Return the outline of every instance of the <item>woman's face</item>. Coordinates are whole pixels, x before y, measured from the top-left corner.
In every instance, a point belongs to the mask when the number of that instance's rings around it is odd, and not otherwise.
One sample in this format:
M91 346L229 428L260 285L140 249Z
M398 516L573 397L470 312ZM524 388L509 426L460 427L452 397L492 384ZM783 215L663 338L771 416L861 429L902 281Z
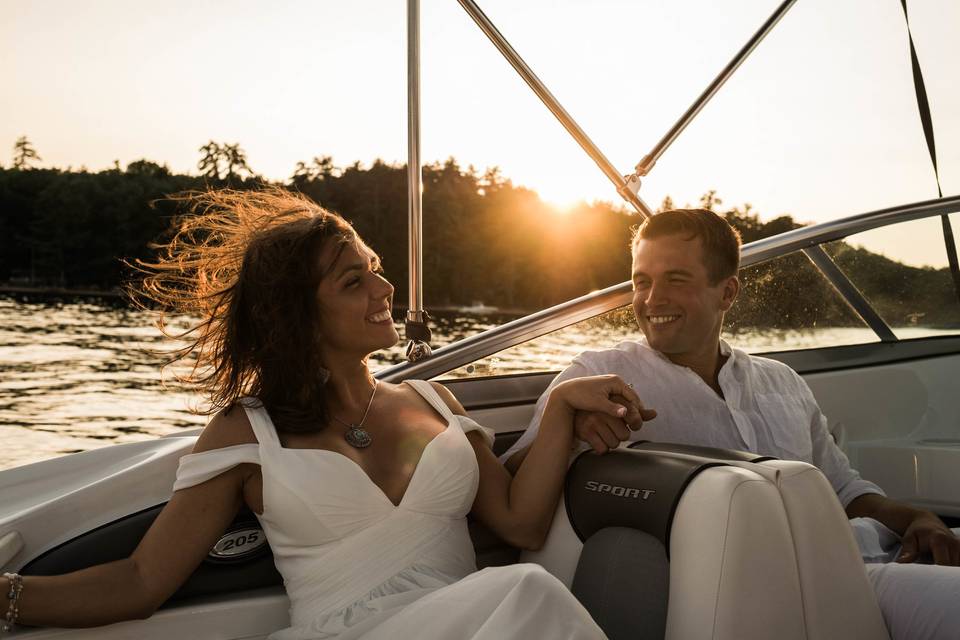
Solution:
M392 299L394 288L381 274L379 259L361 240L357 240L342 246L339 256L335 254L340 247L331 242L321 251L320 262L324 274L317 291L321 332L321 345L328 357L340 354L350 357L364 357L378 350L392 346L400 339L392 318Z

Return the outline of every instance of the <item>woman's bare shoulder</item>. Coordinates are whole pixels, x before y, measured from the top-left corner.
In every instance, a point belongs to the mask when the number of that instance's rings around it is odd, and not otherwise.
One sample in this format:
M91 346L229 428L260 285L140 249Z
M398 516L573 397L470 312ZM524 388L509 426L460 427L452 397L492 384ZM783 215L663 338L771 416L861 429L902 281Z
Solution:
M202 431L192 452L197 453L232 446L244 444L257 444L257 440L245 410L241 405L235 403L232 407L222 410L215 415Z

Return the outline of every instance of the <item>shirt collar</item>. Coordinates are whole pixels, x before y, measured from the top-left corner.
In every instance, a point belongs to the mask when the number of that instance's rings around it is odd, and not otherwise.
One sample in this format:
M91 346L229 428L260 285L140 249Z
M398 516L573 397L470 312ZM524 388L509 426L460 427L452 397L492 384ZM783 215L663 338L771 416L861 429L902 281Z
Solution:
M718 373L718 377L723 375L728 371L733 371L734 367L742 366L741 357L742 359L742 352L732 348L725 340L721 339L719 342L720 354L727 358L721 367Z
M719 341L719 350L721 355L728 357L721 370L728 367L733 361L737 359L737 351L730 346L722 337ZM664 354L652 348L649 344L645 336L641 336L639 340L640 344L648 349L660 359L674 366L679 366L674 363Z
M733 355L733 350L725 340L721 338L719 341L719 346L720 354L724 356L729 356Z

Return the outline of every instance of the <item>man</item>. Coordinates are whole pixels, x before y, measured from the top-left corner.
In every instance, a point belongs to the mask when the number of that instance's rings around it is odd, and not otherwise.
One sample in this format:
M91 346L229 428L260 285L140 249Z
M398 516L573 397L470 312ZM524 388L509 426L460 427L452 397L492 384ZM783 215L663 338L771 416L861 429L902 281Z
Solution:
M551 387L570 378L599 374L617 374L633 386L646 406L621 420L596 414L578 414L575 423L576 435L601 454L627 440L644 439L742 450L813 463L824 473L851 519L890 632L894 638L960 638L960 569L960 539L934 514L888 499L878 486L861 478L829 434L826 421L804 380L784 364L735 350L720 339L723 317L737 298L740 240L738 233L718 215L708 210L672 210L651 217L638 229L632 244L633 309L645 341L625 342L610 350L583 352L554 381ZM537 431L548 391L540 399L531 426L502 459L511 470L516 468ZM911 564L929 554L936 566ZM632 430L643 421L642 434Z

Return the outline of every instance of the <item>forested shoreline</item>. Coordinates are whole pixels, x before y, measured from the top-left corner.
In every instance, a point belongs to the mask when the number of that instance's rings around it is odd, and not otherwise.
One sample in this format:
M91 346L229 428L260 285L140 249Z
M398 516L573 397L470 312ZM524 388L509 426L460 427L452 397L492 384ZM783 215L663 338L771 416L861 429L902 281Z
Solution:
M186 191L214 188L256 189L268 184L302 192L321 205L344 215L382 257L386 274L397 288L395 298L400 304L407 298L407 191L405 166L381 162L337 168L329 156L299 163L289 181L269 183L252 174L238 146L211 143L201 149L200 175L175 174L163 165L145 159L100 171L16 167L0 169L0 284L114 290L127 278L121 261L150 257L149 243L164 239L178 206L166 196ZM638 219L622 207L608 202L581 203L562 215L530 189L515 185L495 168L480 172L450 159L423 168L424 294L427 308L471 305L477 302L508 309L539 309L627 279L629 272L629 239ZM739 326L848 326L859 322L842 304L826 303L837 297L801 254L748 270L744 295L730 321ZM910 267L862 249L836 242L833 252L855 282L860 278L882 285L872 302L894 323L906 322L910 299L923 300L922 309L951 308L948 271ZM765 221L747 205L726 209L712 191L692 206L706 206L725 216L748 242L802 226L788 214ZM924 325L949 323L953 312L923 316Z

